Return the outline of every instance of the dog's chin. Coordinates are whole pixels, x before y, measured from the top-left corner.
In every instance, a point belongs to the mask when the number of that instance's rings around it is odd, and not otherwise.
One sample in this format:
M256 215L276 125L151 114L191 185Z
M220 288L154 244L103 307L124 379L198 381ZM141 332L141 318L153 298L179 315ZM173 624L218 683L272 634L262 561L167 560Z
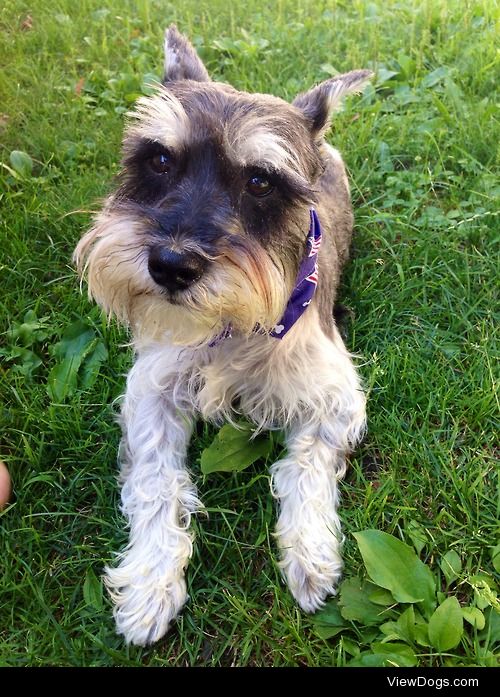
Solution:
M163 299L169 304L175 306L179 306L186 305L188 295L188 291L175 291L173 292L165 289L161 289L160 294Z

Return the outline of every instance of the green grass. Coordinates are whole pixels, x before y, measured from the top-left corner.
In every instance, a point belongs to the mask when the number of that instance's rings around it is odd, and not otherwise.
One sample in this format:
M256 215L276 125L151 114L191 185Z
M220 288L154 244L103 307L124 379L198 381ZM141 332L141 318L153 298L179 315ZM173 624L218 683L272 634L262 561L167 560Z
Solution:
M345 276L342 299L354 312L346 327L349 347L362 356L360 369L369 391L369 434L355 454L343 491L346 575L355 576L363 566L352 533L367 528L381 529L409 542L412 526L419 525L426 542L420 557L435 571L442 556L451 548L459 553L464 567L454 591L464 606L474 601L468 577L479 572L492 573L491 549L498 543L498 467L495 459L494 318L497 271L494 243L498 236L497 124L494 85L498 72L498 14L496 2L455 0L296 2L153 2L5 0L0 26L4 69L0 77L0 160L10 168L9 152L22 149L34 159L33 175L17 178L1 167L2 292L0 299L2 426L0 456L9 463L16 499L0 518L0 665L275 665L342 666L374 640L372 629L355 627L327 642L315 634L311 618L299 611L280 579L272 534L274 517L266 467L261 463L240 474L201 476L198 458L214 432L201 424L189 459L210 518L196 520L197 544L188 575L190 603L167 637L150 649L127 648L114 633L110 607L96 578L126 537L118 509L115 462L119 435L112 401L121 394L131 357L124 332L107 324L79 291L70 261L72 250L116 172L124 112L143 87L147 74L161 74L162 28L173 20L194 40L213 76L246 90L271 92L286 98L337 71L374 66L378 72L375 88L352 100L336 118L330 141L343 152L351 174L357 228L352 260ZM47 379L58 359L53 349L68 325L84 317L110 353L95 383L56 402L48 396ZM420 665L494 665L493 643L470 628L458 648L443 655L421 648ZM42 361L37 368L10 331L31 310L46 326L24 339L24 346Z

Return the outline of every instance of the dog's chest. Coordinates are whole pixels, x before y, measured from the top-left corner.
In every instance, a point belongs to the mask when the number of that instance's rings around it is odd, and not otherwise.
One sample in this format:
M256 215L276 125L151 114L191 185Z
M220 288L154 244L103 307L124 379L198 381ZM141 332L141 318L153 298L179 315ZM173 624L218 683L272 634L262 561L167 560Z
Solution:
M196 410L207 420L220 422L238 413L267 428L274 428L274 415L283 399L282 385L286 382L283 360L278 360L279 346L275 339L267 337L257 337L244 340L234 339L226 339L226 345L207 350L204 363L198 368L197 390L193 396Z

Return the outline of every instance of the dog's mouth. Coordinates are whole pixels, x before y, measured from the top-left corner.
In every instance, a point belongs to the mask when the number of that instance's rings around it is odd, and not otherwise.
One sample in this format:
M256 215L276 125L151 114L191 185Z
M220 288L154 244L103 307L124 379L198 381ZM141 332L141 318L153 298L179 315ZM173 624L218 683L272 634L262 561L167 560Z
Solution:
M189 295L189 291L172 291L162 288L161 287L160 292L161 296L170 304L176 306L180 306L184 304L186 299L186 296Z

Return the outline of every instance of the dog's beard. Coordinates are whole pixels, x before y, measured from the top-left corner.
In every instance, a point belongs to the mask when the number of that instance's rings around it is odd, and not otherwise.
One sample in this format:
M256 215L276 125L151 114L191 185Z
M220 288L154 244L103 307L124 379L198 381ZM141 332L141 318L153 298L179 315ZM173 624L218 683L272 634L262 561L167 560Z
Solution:
M229 326L238 334L249 335L258 327L263 331L271 331L282 315L292 288L294 274L270 251L265 250L255 241L245 236L232 234L220 243L216 254L208 256L209 268L201 279L184 291L170 294L155 283L148 272L148 238L143 225L137 218L105 209L96 219L93 227L80 241L75 251L75 260L81 274L87 276L89 293L106 312L131 328L136 342L140 345L168 337L172 343L180 345L196 345L209 344Z

